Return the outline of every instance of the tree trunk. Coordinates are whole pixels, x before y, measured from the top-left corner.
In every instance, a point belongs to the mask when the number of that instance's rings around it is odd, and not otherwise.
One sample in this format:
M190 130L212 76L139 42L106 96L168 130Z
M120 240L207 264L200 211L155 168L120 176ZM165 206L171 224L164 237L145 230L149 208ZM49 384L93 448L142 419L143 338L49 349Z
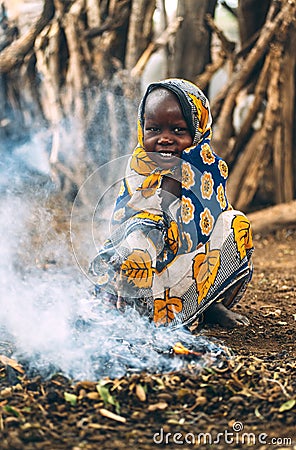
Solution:
M177 15L183 18L181 26L176 35L175 49L173 71L173 76L182 77L194 82L197 76L203 72L206 66L211 60L210 43L211 45L211 31L207 24L206 17L207 14L214 15L217 0L179 0L178 4Z
M239 29L241 46L243 47L249 43L250 41L262 27L265 21L267 13L269 9L271 1L269 0L239 0L238 5L238 13Z
M0 136L3 141L13 147L17 141L40 131L47 133L48 139L46 146L55 182L67 190L79 185L88 172L114 158L130 152L136 142L135 122L138 102L141 96L141 76L152 54L162 47L167 58L168 76L179 76L197 83L206 91L213 75L225 64L233 69L227 73L228 79L211 103L213 119L213 146L229 165L228 195L234 206L247 211L256 205L266 205L289 201L295 197L296 149L296 134L293 125L296 121L295 88L296 55L294 51L296 0L240 0L238 7L241 43L238 47L226 37L213 18L217 0L179 0L175 20L166 15L164 0L158 0L158 8L162 7L163 25L155 34L153 27L157 0L44 0L44 7L39 19L18 37L16 28L0 19ZM219 58L210 59L210 42L212 33L220 45Z
M152 22L157 0L139 0L132 3L132 9L130 19L129 31L126 56L126 69L131 70L136 64L141 55L147 47L152 38Z

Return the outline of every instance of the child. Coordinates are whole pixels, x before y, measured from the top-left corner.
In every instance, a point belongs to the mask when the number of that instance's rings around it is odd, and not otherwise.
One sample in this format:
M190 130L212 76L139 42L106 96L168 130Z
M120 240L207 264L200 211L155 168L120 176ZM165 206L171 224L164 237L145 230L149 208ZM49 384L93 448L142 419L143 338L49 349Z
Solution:
M211 150L211 117L208 100L200 89L190 82L180 79L168 79L148 86L139 107L138 124L138 144L129 161L112 217L113 232L91 265L90 270L95 277L97 294L103 299L109 298L118 308L123 304L131 305L149 316L158 325L169 325L173 327L198 323L203 314L207 321L214 322L227 327L248 324L247 318L229 310L240 300L252 275L251 255L253 250L250 222L241 212L233 210L227 200L225 188L228 171L226 163Z

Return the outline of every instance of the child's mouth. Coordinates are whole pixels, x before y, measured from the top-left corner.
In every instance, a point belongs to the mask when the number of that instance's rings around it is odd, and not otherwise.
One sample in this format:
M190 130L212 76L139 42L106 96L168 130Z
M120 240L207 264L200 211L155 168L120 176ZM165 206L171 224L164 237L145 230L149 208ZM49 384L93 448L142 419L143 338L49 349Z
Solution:
M173 151L156 151L152 157L160 166L165 165L164 167L167 167L166 164L169 164L170 167L178 164L179 156L178 158L178 153L177 153Z
M161 152L157 153L163 158L165 159L169 159L173 157L174 155L174 153L170 152Z

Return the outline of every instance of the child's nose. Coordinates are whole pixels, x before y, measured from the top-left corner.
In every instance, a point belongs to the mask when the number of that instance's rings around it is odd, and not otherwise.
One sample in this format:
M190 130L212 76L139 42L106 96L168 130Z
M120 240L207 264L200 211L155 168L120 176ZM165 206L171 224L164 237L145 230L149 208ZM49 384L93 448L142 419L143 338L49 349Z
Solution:
M161 144L169 144L173 143L173 141L167 134L163 133L160 137L159 135L158 143Z

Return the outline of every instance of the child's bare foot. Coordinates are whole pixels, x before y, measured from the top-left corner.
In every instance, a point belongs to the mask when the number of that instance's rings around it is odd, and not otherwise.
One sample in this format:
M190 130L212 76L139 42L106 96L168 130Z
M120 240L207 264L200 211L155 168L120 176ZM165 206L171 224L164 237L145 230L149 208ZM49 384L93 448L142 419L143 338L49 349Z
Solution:
M234 328L240 326L249 326L249 321L247 317L240 314L234 312L226 308L223 304L219 302L220 303L214 303L208 308L204 314L204 318L206 323L218 324L226 328Z

